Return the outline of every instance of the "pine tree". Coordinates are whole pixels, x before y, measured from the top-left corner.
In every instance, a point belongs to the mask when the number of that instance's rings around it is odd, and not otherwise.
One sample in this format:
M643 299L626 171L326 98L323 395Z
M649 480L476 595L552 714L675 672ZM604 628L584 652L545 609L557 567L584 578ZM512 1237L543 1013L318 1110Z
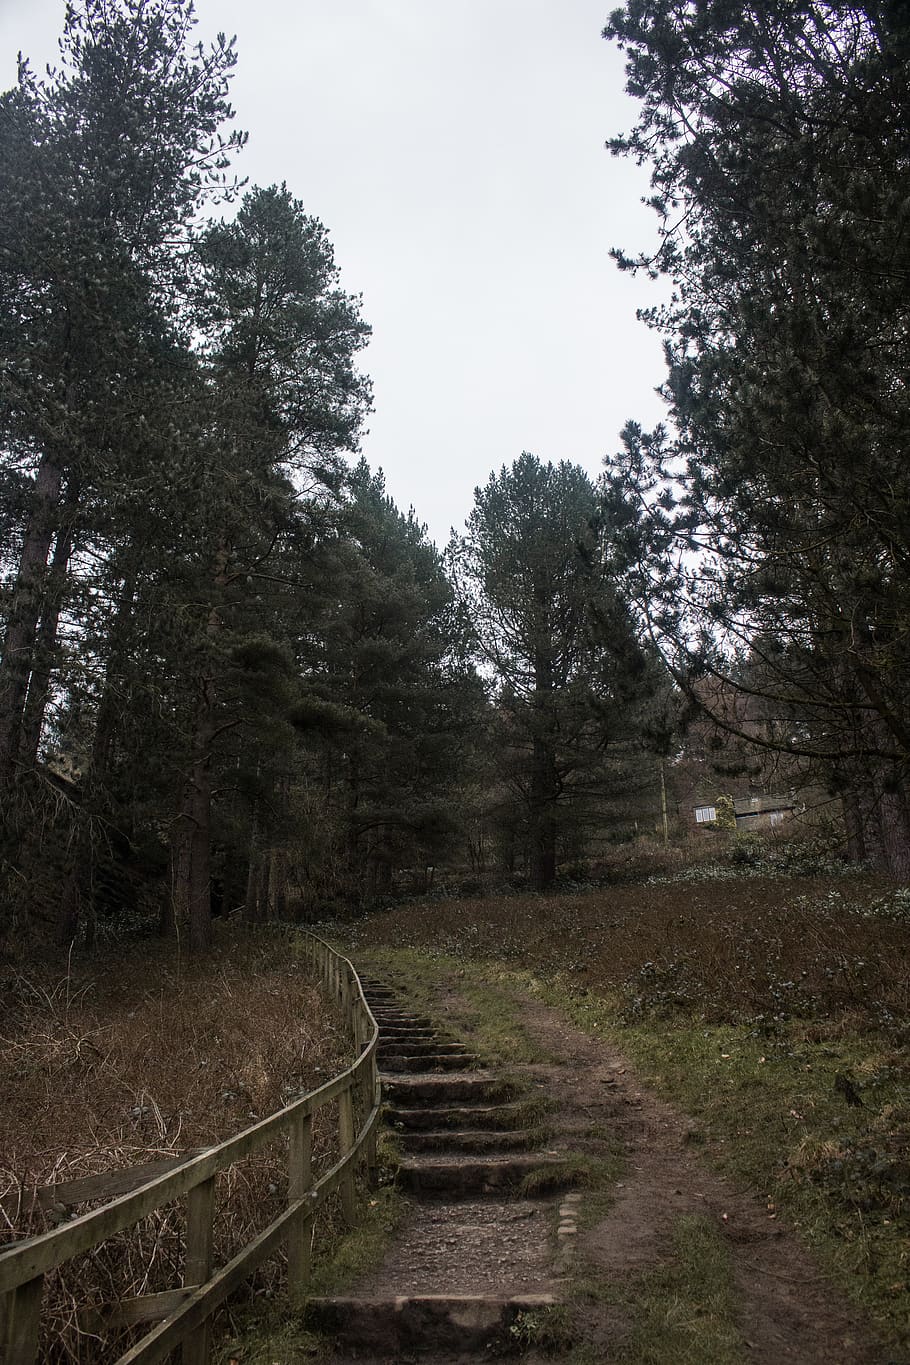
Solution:
M0 786L8 789L21 758L30 761L41 719L74 536L100 504L101 488L133 479L136 427L153 415L145 405L159 340L171 327L172 289L182 267L177 246L207 190L222 187L229 155L244 139L219 131L231 114L225 91L235 54L222 39L210 53L189 50L190 0L84 0L68 7L59 69L42 83L22 64L18 87L0 100L0 192L5 206L0 229L0 349L0 425L6 466L21 488L21 521L0 672Z
M467 656L465 635L440 556L412 511L403 515L386 493L383 477L361 460L350 476L350 496L335 573L318 622L318 632L304 677L307 689L300 713L311 746L328 753L334 778L326 793L333 811L339 855L352 896L363 897L389 889L395 870L437 862L455 834L451 795L461 760L461 751L482 702L482 690Z
M554 467L525 452L512 466L492 475L485 488L478 488L465 535L451 540L449 554L462 602L471 619L480 656L496 681L502 751L512 753L511 779L527 821L533 884L540 889L555 878L560 814L600 785L602 751L639 679L643 685L647 668L630 619L611 579L607 549L609 529L603 521L600 494L582 469L565 461Z
M901 6L825 3L690 7L663 0L638 0L613 14L607 32L627 49L629 90L642 101L639 124L612 149L652 161L653 204L661 220L661 246L647 262L620 256L621 265L669 275L677 286L672 302L648 317L666 336L669 373L665 388L675 435L627 427L624 485L643 520L637 562L651 575L651 617L682 680L706 672L762 694L772 717L787 751L804 756L847 800L886 864L898 871L910 864L910 823L905 774L910 752L907 635L910 488L903 456L910 415L903 376L909 269L905 181L910 34Z
M284 187L249 191L234 222L209 228L200 244L201 279L197 314L205 336L204 361L210 422L194 458L206 486L197 507L193 602L195 654L183 676L192 699L188 713L181 791L173 831L172 878L175 918L189 924L191 945L200 951L207 946L210 921L213 769L219 737L247 721L241 689L225 696L224 679L245 657L257 677L266 662L281 662L284 639L264 631L259 587L270 579L273 556L300 513L294 504L333 497L341 475L341 455L356 444L358 429L369 401L369 384L355 369L354 357L369 335L356 300L341 291L326 231ZM259 621L250 634L250 605Z

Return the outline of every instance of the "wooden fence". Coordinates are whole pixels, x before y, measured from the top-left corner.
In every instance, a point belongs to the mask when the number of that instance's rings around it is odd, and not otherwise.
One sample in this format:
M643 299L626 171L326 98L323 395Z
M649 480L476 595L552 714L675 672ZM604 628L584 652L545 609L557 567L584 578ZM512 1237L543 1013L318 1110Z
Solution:
M107 1306L118 1324L158 1323L118 1360L117 1365L160 1362L181 1345L184 1365L209 1365L211 1316L216 1308L280 1247L287 1249L291 1303L305 1301L315 1216L330 1194L338 1190L346 1222L356 1219L355 1172L360 1164L374 1177L380 1096L376 1057L378 1030L352 964L315 936L305 935L306 956L331 999L339 1005L350 1031L357 1056L353 1065L321 1087L220 1144L178 1162L165 1160L156 1176L144 1164L130 1191L54 1230L20 1241L0 1252L0 1362L4 1365L32 1365L37 1358L45 1274L72 1258L84 1253L178 1198L186 1201L183 1284L177 1288ZM288 1138L288 1202L282 1213L219 1270L213 1268L213 1229L217 1173L277 1138ZM337 1102L337 1160L314 1182L311 1168L313 1115L329 1102Z

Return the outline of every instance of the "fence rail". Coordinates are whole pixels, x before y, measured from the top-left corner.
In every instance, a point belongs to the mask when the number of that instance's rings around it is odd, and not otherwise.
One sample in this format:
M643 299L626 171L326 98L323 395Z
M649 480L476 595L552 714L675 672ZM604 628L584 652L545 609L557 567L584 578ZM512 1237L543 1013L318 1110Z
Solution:
M350 1225L356 1217L355 1173L360 1164L374 1177L380 1096L376 1056L378 1029L352 964L315 935L304 936L307 958L330 998L340 1007L353 1041L357 1060L329 1082L216 1146L191 1155L177 1165L172 1158L161 1162L161 1173L61 1227L13 1244L0 1253L0 1364L33 1365L38 1357L44 1275L180 1198L186 1201L183 1284L173 1289L109 1305L110 1320L121 1324L158 1323L118 1360L117 1365L152 1365L181 1345L184 1365L209 1365L211 1316L215 1309L282 1245L287 1249L291 1301L300 1304L306 1296L315 1215L330 1195L338 1190L345 1219ZM277 1138L287 1135L288 1190L286 1208L227 1264L216 1270L213 1265L213 1233L217 1173ZM337 1101L337 1161L315 1181L311 1168L313 1115L324 1106Z

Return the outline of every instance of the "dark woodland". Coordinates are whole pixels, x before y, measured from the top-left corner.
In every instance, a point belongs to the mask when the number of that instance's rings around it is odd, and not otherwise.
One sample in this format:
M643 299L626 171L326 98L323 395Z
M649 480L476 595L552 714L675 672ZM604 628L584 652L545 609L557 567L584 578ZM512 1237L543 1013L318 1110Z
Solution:
M204 952L214 916L304 919L427 888L441 876L543 888L628 838L684 832L695 803L788 792L850 859L902 875L910 868L907 564L907 20L899 4L691 4L638 0L613 14L605 34L624 48L640 122L610 150L649 163L661 245L649 259L617 248L618 267L672 280L672 301L643 317L665 337L667 423L648 432L631 420L600 478L515 451L477 492L467 527L440 553L413 512L401 513L357 450L372 395L357 360L370 328L340 284L327 231L287 186L248 187L235 178L243 142L228 101L234 46L195 47L185 0L71 6L58 69L42 80L26 64L0 106L2 365L0 766L5 947L66 944L155 927Z

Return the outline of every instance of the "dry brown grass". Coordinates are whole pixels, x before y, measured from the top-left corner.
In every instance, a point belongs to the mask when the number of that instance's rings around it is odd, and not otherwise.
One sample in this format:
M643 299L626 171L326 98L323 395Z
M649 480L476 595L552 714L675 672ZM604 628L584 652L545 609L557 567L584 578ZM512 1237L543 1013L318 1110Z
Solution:
M37 1198L38 1189L214 1144L323 1082L343 1065L348 1044L317 989L306 982L288 938L225 938L204 963L181 961L172 949L156 943L83 962L70 962L66 971L9 972L0 981L0 1093L5 1097L0 1132L0 1240L20 1238L53 1226L74 1211ZM121 1298L178 1285L183 1214L171 1207L48 1278L42 1360L99 1363L126 1349L123 1333L102 1342L85 1309ZM222 1264L279 1210L286 1190L282 1144L234 1167L220 1180L216 1220L216 1259ZM328 1116L323 1110L315 1136L317 1168L329 1150Z

